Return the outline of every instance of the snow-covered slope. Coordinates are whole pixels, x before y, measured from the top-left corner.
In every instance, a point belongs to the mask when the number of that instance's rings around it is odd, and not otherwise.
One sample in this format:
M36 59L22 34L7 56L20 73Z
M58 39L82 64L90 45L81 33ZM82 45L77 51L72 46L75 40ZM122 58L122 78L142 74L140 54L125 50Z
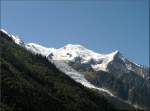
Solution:
M78 56L81 60L81 64L83 64L87 63L92 60L96 61L95 62L94 64L91 64L91 66L94 70L98 71L99 70L107 71L107 65L112 61L114 57L118 52L119 51L115 51L109 54L100 54L93 52L93 51L86 48L80 45L76 45L68 44L61 48L57 49L51 48L47 48L37 44L31 43L30 43L26 45L26 48L31 51L35 53L38 53L50 58L53 60L60 60L68 62L74 62Z

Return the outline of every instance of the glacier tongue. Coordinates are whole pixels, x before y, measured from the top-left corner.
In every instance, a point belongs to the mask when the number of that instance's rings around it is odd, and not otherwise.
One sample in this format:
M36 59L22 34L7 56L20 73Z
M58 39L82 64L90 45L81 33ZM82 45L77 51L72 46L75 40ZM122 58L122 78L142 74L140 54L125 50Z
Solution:
M75 70L63 61L61 61L53 60L49 59L51 62L55 64L55 66L67 75L77 82L83 85L84 86L89 88L98 90L106 93L110 95L110 96L114 96L115 97L111 92L105 89L97 87L93 85L84 78L84 76Z

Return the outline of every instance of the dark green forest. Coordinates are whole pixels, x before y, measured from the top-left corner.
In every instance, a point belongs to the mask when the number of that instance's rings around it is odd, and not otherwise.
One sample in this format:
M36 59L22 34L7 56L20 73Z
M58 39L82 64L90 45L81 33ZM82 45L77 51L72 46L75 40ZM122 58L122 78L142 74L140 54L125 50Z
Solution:
M0 61L1 89L1 103L0 105L1 111L115 111L114 107L109 103L105 97L92 90L88 89L76 82L60 71L51 63L44 57L40 55L35 55L28 51L24 48L14 43L10 37L1 32L0 41Z

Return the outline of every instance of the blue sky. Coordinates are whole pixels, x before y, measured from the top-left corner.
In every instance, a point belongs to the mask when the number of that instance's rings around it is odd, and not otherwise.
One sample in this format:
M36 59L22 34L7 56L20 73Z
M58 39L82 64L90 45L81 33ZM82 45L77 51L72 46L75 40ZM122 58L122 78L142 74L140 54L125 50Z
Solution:
M149 23L148 0L93 0L95 1L89 0L67 1L50 1L46 0L28 1L20 1L16 0L10 1L3 1L1 3L1 27L13 34L19 35L24 41L29 42L33 42L38 43L47 47L54 47L58 48L63 46L68 43L75 44L79 44L83 45L88 48L100 53L108 53L118 49L122 53L132 61L138 63L138 64L149 65Z

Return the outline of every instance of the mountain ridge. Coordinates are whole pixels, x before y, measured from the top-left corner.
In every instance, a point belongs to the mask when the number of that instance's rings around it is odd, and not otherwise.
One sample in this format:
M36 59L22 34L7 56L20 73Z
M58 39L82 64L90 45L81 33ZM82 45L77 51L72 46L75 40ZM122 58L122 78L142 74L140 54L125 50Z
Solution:
M80 48L88 50L93 52L94 53L101 55L110 55L108 54L112 55L111 54L115 55L119 54L120 55L124 58L126 57L123 57L122 53L118 50L116 50L110 53L104 54L97 53L92 51L93 50L88 49L81 45L77 44L66 44L65 46L58 48L49 48L36 43L25 43L17 36L13 36L15 35L10 34L5 30L4 29L0 29L0 30L6 34L10 37L12 37L15 43L19 45L23 45L21 44L28 45L25 47L30 46L28 47L33 46L38 47L39 50L40 48L44 50L42 51L46 51L48 52L44 54L44 56L48 56L51 52L49 51L52 51L56 49L66 49L67 47L73 49L71 48L75 48L80 47ZM144 66L133 62L131 62L137 65L138 66ZM41 54L44 52L40 52ZM38 53L37 51L36 53Z

